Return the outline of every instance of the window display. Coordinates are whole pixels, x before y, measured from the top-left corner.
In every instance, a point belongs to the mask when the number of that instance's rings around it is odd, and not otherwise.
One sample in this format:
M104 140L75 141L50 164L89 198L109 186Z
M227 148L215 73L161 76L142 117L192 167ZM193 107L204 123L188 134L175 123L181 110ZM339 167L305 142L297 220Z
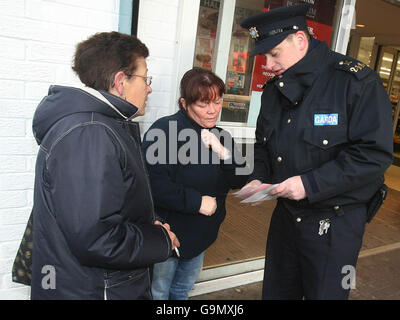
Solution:
M249 35L249 31L244 29L240 25L241 21L252 15L264 12L274 8L306 2L310 4L310 9L308 15L309 32L316 38L330 43L336 0L316 0L312 1L290 0L237 0L235 6L229 54L225 81L226 85L226 92L221 113L220 123L224 124L255 127L257 117L261 103L261 95L265 82L274 75L266 69L265 57L261 55L254 57L249 56L254 44ZM200 4L198 26L193 66L211 69L215 59L214 52L219 17L221 9L221 4L219 0L201 0Z
M196 40L196 44L194 61L193 66L198 67L209 69L211 70L215 44L220 4L220 0L201 0L199 12L198 26Z
M233 27L226 77L226 93L224 97L224 102L220 121L238 123L247 123L249 111L251 90L251 84L254 73L253 72L254 57L249 57L249 53L254 45L249 36L248 30L243 29L240 25L241 21L252 15L263 12L263 1L253 1L253 6L258 3L258 10L249 8L249 1L245 4L238 1L235 8Z

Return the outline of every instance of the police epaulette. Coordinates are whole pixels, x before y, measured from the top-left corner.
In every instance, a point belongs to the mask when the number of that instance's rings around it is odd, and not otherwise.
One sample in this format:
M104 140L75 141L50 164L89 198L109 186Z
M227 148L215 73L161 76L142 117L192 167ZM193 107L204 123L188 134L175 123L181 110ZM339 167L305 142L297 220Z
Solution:
M346 59L347 60L342 60L338 61L335 65L335 68L341 70L346 71L353 74L357 79L362 79L368 75L371 71L371 69L361 62L356 60Z

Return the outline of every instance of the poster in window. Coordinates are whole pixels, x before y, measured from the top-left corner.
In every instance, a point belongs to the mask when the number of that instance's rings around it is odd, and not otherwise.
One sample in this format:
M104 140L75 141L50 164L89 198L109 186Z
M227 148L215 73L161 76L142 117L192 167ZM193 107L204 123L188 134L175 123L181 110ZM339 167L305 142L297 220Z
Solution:
M198 27L196 41L195 54L193 66L197 67L207 68L211 70L214 51L218 18L220 2L211 0L202 0L200 4Z
M226 85L228 94L249 95L253 59L249 59L249 52L251 43L247 31L240 26L241 21L256 12L246 8L236 7L235 9L232 34L227 69L227 74L226 76L227 80Z

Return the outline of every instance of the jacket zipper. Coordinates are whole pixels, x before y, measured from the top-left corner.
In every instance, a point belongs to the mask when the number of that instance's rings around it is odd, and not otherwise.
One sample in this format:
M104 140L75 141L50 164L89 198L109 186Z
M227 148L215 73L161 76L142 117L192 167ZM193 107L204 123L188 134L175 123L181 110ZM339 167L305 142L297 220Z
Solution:
M147 183L147 189L150 197L151 205L151 210L153 219L153 223L156 219L155 218L154 207L154 203L150 186L150 181L148 175L147 169L144 163L144 160L140 144L139 142L139 152L141 159L141 164L145 174L145 178ZM135 140L130 133L129 128L126 128L129 136L134 142L136 145L136 141ZM124 125L128 125L129 127L129 123Z
M104 285L105 283L104 290L104 300L108 300L107 297L107 292L108 284L107 280L104 280Z
M145 174L145 178L147 183L147 189L150 197L151 205L151 209L153 220L153 224L156 220L154 206L154 202L150 185L150 181L145 163L140 143L139 144L139 151L141 163L143 169ZM136 145L136 141L135 140L130 133L130 132L128 127L127 130L129 136L134 142ZM168 248L171 250L170 246L168 244ZM139 142L140 140L140 134L139 136ZM168 235L165 236L169 237ZM166 242L169 243L168 241ZM172 242L171 245L172 247Z
M151 204L151 210L153 218L153 223L156 219L155 218L154 207L154 203L150 186L150 181L148 175L147 168L146 168L144 163L142 151L140 146L139 148L139 152L141 157L142 166L145 173L147 184L147 188L150 196Z

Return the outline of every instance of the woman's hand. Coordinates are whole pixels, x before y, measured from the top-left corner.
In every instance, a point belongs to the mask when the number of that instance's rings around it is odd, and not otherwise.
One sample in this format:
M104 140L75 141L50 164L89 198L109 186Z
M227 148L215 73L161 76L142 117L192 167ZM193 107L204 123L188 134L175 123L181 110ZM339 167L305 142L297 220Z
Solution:
M199 212L200 213L207 216L210 216L214 214L217 208L217 204L216 199L215 197L206 196L202 196L202 200L201 205Z
M164 223L164 224L157 220L153 224L161 226L167 231L171 241L172 246L172 250L173 250L178 247L180 247L180 243L177 237L174 233L170 231L170 226L168 223Z

